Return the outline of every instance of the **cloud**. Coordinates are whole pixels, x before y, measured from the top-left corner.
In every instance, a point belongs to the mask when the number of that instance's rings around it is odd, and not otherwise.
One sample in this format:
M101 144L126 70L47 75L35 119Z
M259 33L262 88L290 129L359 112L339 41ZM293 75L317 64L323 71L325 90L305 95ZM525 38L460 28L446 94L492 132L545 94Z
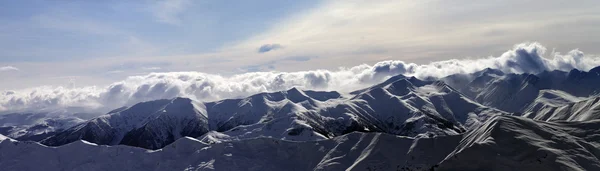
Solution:
M151 10L151 11L158 22L175 25L177 25L181 24L181 20L179 17L180 14L184 12L187 6L190 5L191 1L187 0L158 0L152 5Z
M261 46L258 50L259 53L265 53L270 51L280 49L284 47L279 44L265 44Z
M0 67L0 72L11 71L19 71L19 69L15 67L11 66L4 66Z
M87 108L105 112L111 109L144 101L167 98L180 97L187 97L202 101L212 101L229 98L239 98L262 92L282 91L296 86L302 89L325 90L331 90L347 92L378 83L392 76L400 74L422 78L427 77L443 77L451 74L475 72L487 68L492 68L511 73L535 73L548 70L557 70L568 71L572 69L587 70L600 65L600 58L596 57L586 56L580 50L573 50L566 54L554 53L548 58L543 56L546 52L546 48L538 43L524 43L515 45L512 49L497 57L491 57L476 59L456 59L434 62L422 65L394 60L382 61L372 65L364 64L348 68L340 68L336 70L315 70L292 72L255 72L226 76L196 72L182 72L152 73L147 75L133 76L105 87L85 87L81 88L45 87L3 92L0 98L0 109L9 110L19 110L44 109L74 107Z
M550 0L545 2L509 0L501 1L468 1L464 0L450 1L437 0L431 1L410 1L355 0L351 1L325 1L316 8L301 12L274 24L263 32L247 39L232 47L251 49L274 42L286 45L285 56L301 55L306 52L326 58L346 58L348 62L376 62L383 58L370 60L382 56L390 56L396 59L421 63L449 59L450 57L479 56L497 48L526 40L540 41L554 47L573 48L578 47L595 53L599 53L594 46L600 35L592 30L600 30L600 1L590 1L567 4L558 0ZM519 12L505 13L508 9ZM586 38L572 35L587 35ZM358 56L373 56L365 59ZM576 25L578 29L570 27Z

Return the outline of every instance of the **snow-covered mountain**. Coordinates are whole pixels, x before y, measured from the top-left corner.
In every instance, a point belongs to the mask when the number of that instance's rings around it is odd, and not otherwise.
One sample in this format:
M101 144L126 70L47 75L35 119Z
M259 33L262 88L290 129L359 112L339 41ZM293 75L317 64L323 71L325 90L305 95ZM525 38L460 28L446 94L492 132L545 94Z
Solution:
M20 114L0 115L0 169L5 170L38 170L46 167L61 170L121 170L125 167L135 170L258 170L390 170L533 170L541 168L545 170L596 170L600 168L599 154L600 140L596 136L600 120L600 66L587 72L573 70L569 72L555 71L537 73L507 74L498 70L488 69L468 74L457 74L439 79L429 78L424 80L398 75L376 85L348 93L313 91L294 88L285 91L262 93L239 99L229 99L213 102L200 102L186 98L155 100L113 110L107 114L87 120L36 114ZM26 136L48 137L38 143L18 140L37 140L14 138ZM32 162L41 163L37 165L26 164Z
M80 123L85 122L85 120L89 114L81 114L77 113L75 114L55 112L43 112L41 113L13 113L0 115L0 134L3 134L17 140L24 140L39 141L56 133Z
M117 110L113 113L96 118L69 129L47 139L41 143L54 146L66 144L80 139L99 144L110 145L123 144L153 149L160 148L184 136L198 137L206 133L210 130L219 131L226 131L240 138L249 138L269 135L283 138L292 136L299 140L323 139L321 135L308 132L284 133L288 131L298 131L300 125L274 125L283 120L293 122L297 119L291 115L297 112L317 108L328 100L341 98L340 94L332 92L301 91L295 88L288 91L258 94L244 99L235 99L206 103L201 103L185 98L177 98L173 100L160 100L141 103L126 109Z
M545 103L533 106L523 114L523 117L532 118L537 120L552 121L587 121L591 120L600 119L600 96L596 96L584 99L579 98L567 97L557 97L554 102L547 102L551 100L544 99Z
M478 123L491 115L498 114L505 114L504 112L488 108L470 100L441 82L425 81L414 78L394 77L385 82L360 91L353 92L351 98L338 98L320 101L309 98L299 104L289 102L285 104L270 101L266 103L284 106L288 104L288 108L272 106L270 108L279 109L279 115L261 115L267 118L253 124L239 126L227 131L215 132L219 129L199 138L207 142L219 142L224 140L241 139L262 136L301 141L330 138L356 131L363 132L383 132L397 135L416 136L456 135L465 131L467 127ZM303 90L293 89L289 91L303 94ZM218 120L214 121L209 111L209 120L216 122L224 122ZM254 96L243 101L258 98ZM265 103L262 99L259 104Z
M271 137L279 139L297 141L306 141L332 138L356 131L363 132L381 132L414 137L421 136L456 135L466 131L468 127L477 125L491 115L506 113L484 106L465 97L459 92L439 81L423 81L413 77L396 76L378 85L354 92L348 98L336 92L303 91L296 88L281 92L263 93L240 99L232 99L206 103L200 103L189 99L179 98L172 100L160 100L141 103L126 109L116 110L117 112L96 118L59 133L41 142L44 144L54 146L66 144L80 139L99 144L108 145L124 144L152 149L161 148L183 136L198 137L208 143L262 137Z
M582 100L586 98L575 97L565 92L558 90L541 90L537 98L524 110L523 115L531 118L534 118L528 115L534 112L550 110L576 102L577 102Z
M527 111L531 104L535 103L535 100L541 95L547 94L547 91L560 91L569 96L580 97L585 97L594 96L600 92L600 67L596 67L587 72L575 69L569 72L555 71L546 71L535 74L528 73L518 74L506 74L498 70L488 69L469 74L456 74L440 79L453 87L470 98L484 105L497 108L504 111L518 113L523 113Z
M469 99L454 89L439 81L425 81L417 79L413 77L399 79L395 77L383 83L364 90L354 92L356 95L348 101L337 106L332 110L323 112L323 115L330 114L352 114L362 122L371 126L370 130L384 132L398 135L415 136L422 134L426 136L431 135L454 135L465 131L465 128L470 126L483 120L490 115L497 114L503 114L503 112L486 107ZM390 81L394 79L398 80Z
M482 126L465 134L457 147L439 165L435 166L435 170L549 170L600 170L599 150L600 146L599 130L600 124L599 120L583 122L548 122L536 121L522 117L508 116L496 116Z
M327 92L305 91L295 88L289 90L278 92L257 94L246 98L225 100L216 102L206 103L210 124L211 131L221 132L233 138L239 139L259 137L272 137L290 140L301 141L323 139L329 134L327 130L321 130L315 127L310 121L321 121L333 118L326 118L319 115L311 115L309 111L313 111L339 103L346 99L336 92Z
M123 144L151 149L157 149L165 146L184 136L191 136L195 137L200 136L208 132L208 123L203 104L184 98L177 98L170 100L159 100L140 103L126 109L117 110L112 113L95 118L58 133L40 142L48 145L57 146L67 144L81 139L103 145L112 145Z
M0 167L7 171L20 170L163 170L345 170L395 170L399 169L424 170L441 161L459 142L461 136L450 136L431 138L422 138L416 139L379 133L353 133L327 140L298 142L264 138L249 139L208 145L192 138L183 138L159 150L153 151L127 146L100 146L84 141L78 141L59 147L48 147L37 143L8 141L0 143Z
M49 147L33 142L22 142L11 140L0 140L0 168L7 171L20 170L237 170L540 170L600 170L600 162L597 158L600 141L597 136L600 130L596 129L600 124L598 120L584 122L558 123L538 121L516 116L494 115L479 127L460 135L412 138L381 133L352 133L325 140L299 142L265 138L256 138L207 144L193 138L182 138L159 150L148 150L127 146L101 146L81 140L58 147Z

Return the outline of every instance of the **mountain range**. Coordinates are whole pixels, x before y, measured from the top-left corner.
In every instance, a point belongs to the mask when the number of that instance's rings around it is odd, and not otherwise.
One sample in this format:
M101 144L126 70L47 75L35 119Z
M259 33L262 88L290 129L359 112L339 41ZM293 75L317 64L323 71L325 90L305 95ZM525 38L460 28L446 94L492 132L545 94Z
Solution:
M305 90L294 88L285 91L262 93L243 98L208 102L202 102L183 97L142 102L129 107L123 107L93 118L78 117L73 115L21 114L0 115L0 140L0 168L11 170L36 170L46 168L61 170L121 170L126 167L136 170L212 170L463 170L596 170L600 168L599 154L600 140L595 136L600 122L600 66L587 71L546 71L539 73L505 73L499 70L487 69L472 73L451 75L443 78L419 78L400 75L394 76L379 84L347 93ZM27 165L33 162L42 164Z

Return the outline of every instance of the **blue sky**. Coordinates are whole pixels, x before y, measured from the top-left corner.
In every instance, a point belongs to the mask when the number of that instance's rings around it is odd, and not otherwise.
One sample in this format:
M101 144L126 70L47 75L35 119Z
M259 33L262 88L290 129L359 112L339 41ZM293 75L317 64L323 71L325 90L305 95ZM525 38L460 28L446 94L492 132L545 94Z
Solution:
M396 1L376 0L323 1L311 0L302 1L284 0L235 1L153 0L125 1L27 0L23 1L1 1L0 6L0 76L5 83L0 86L0 90L10 90L43 86L105 86L128 77L156 72L194 71L228 76L249 72L282 71L302 71L320 69L333 69L374 63L385 60L398 60L420 64L442 60L498 56L517 43L536 41L553 50L564 52L577 48L589 55L599 54L600 34L600 2L593 0L571 2L555 0L545 1L483 1L461 0Z
M0 62L6 62L29 61L34 62L72 60L78 60L111 56L127 57L133 53L144 53L154 55L170 55L209 52L229 42L242 40L254 34L260 33L283 18L290 14L316 6L319 2L311 1L191 1L186 0L166 1L112 1L73 1L67 0L55 1L40 0L36 1L22 1L4 2L0 7L0 20L3 24L2 31Z

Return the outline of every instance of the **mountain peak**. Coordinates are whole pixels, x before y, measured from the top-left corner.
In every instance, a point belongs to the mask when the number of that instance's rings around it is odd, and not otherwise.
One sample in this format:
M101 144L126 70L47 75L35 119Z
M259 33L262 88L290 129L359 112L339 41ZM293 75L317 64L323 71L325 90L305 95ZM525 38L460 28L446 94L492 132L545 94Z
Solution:
M312 99L312 98L308 96L301 90L295 87L293 87L293 88L285 92L287 99L288 99L293 102L296 103L303 101Z
M596 66L598 67L595 67L591 69L590 69L588 73L593 73L600 74L600 66Z
M569 77L571 78L580 76L583 72L584 74L584 72L577 69L571 69L573 70L569 71L568 76Z
M395 82L400 80L407 79L407 77L401 74L389 78L383 82L373 86L363 89L351 92L350 93L350 94L355 95L365 92L371 89L384 87Z
M486 68L480 71L475 72L473 75L477 76L490 75L490 74L497 75L501 75L499 76L506 74L500 70L496 69L488 68Z
M289 93L287 94L293 94L302 93L304 92L296 87L293 87L285 92Z
M183 97L177 97L173 99L172 99L171 103L191 103L192 101L191 99Z

